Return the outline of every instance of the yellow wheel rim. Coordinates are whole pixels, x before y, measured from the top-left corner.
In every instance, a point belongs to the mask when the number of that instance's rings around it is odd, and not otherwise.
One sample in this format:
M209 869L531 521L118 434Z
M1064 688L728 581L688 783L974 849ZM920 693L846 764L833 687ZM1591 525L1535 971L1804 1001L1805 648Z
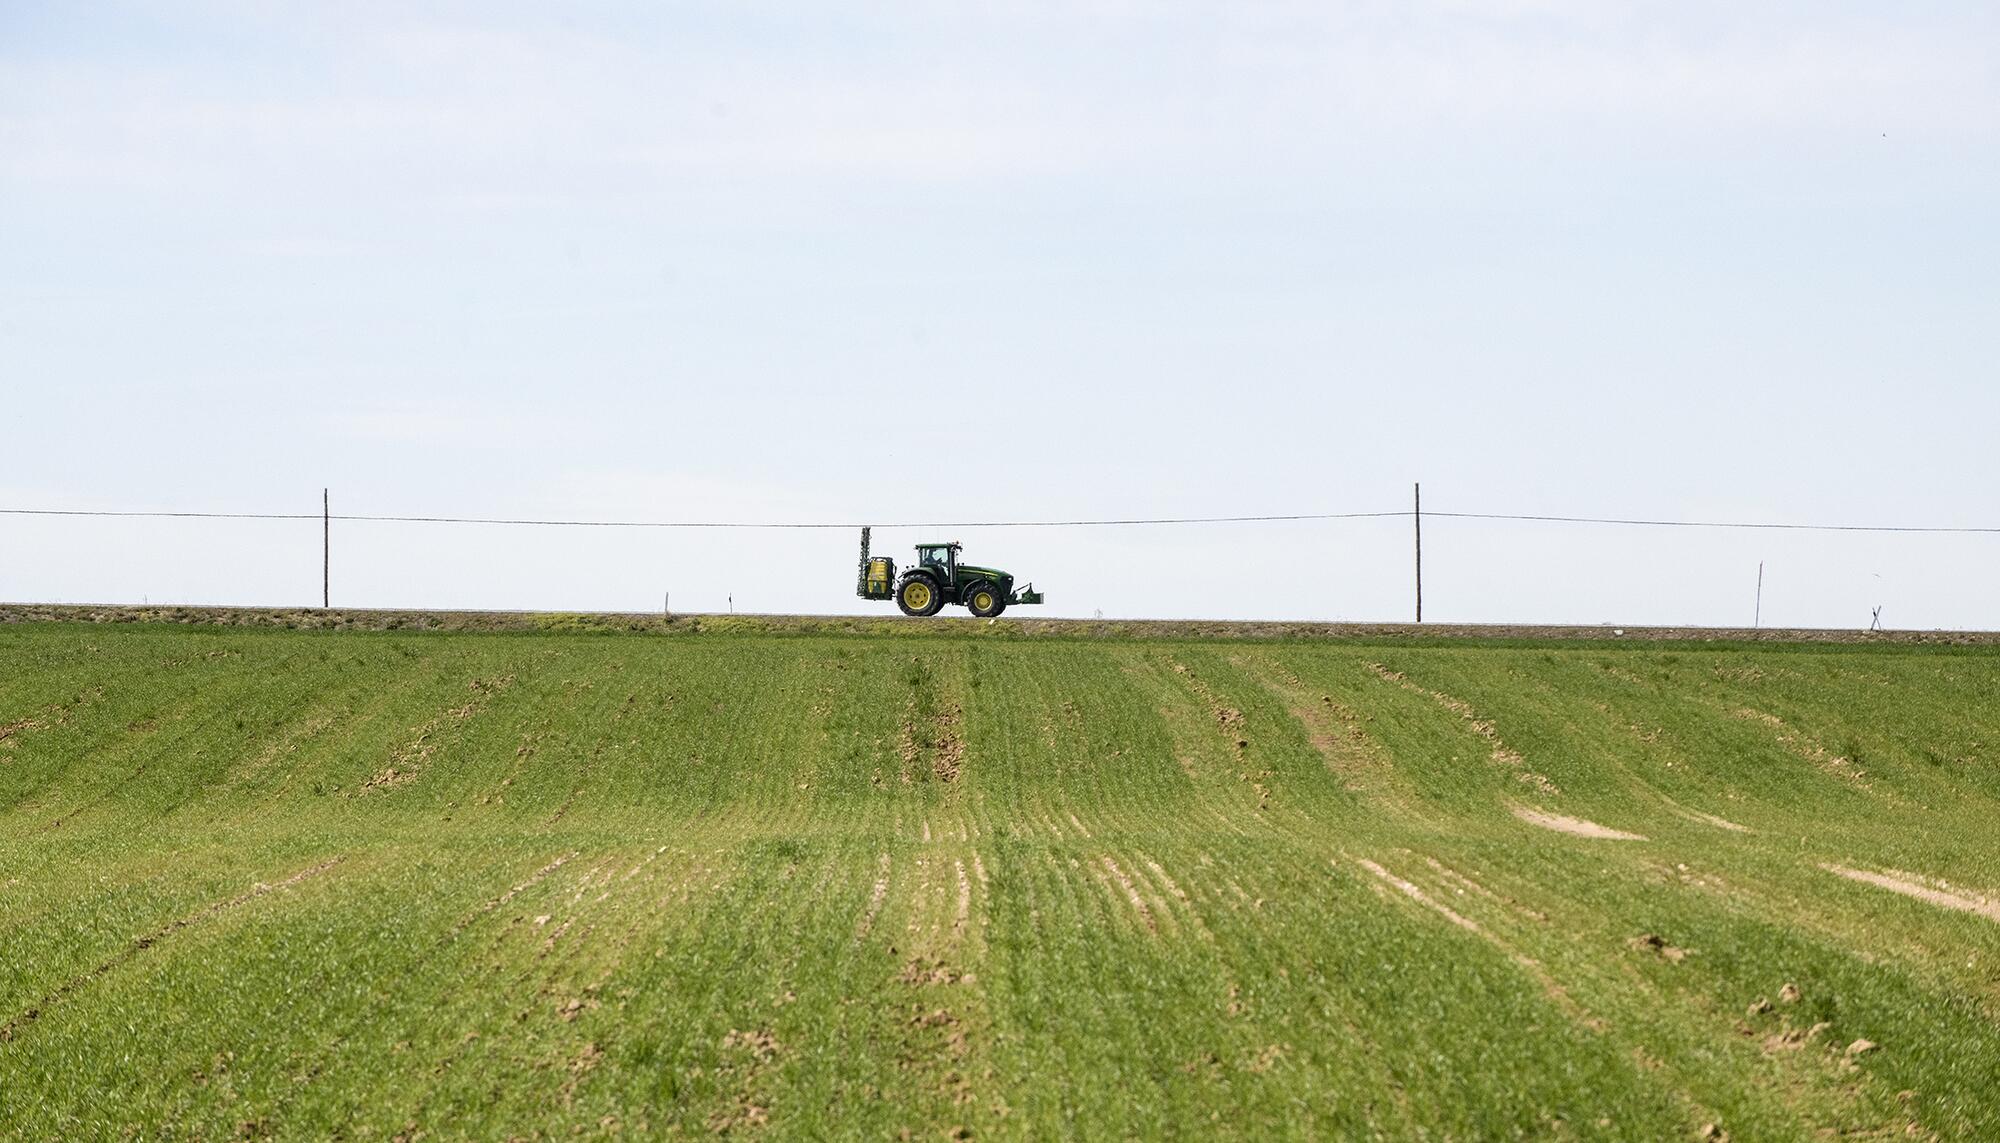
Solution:
M927 607L931 600L931 590L928 585L920 582L912 582L904 587L904 600L911 608L919 610Z
M991 608L993 601L993 596L987 592L980 592L975 595L974 602L974 606L980 610L987 610Z

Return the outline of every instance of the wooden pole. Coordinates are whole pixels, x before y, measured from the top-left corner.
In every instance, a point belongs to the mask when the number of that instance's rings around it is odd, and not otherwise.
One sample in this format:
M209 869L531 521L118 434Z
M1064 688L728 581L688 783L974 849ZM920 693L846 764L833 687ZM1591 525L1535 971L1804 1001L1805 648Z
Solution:
M1421 532L1421 486L1418 482L1414 487L1414 510L1413 515L1415 546L1415 619L1417 623L1422 623L1422 555Z
M1753 630L1761 628L1761 590L1764 568L1764 562L1760 561L1758 572L1757 581L1755 609L1753 613Z
M323 598L322 606L325 610L330 607L330 501L328 489L323 488Z

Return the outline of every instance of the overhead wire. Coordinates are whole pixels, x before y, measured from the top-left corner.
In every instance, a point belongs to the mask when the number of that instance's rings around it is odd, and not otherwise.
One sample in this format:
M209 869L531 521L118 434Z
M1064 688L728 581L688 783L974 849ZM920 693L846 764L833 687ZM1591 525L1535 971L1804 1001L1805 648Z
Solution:
M1257 523L1408 516L1406 509L1393 511L1227 516L1093 519L969 521L903 521L868 525L852 522L640 520L603 520L419 515L217 512L0 508L0 514L48 516L287 520L392 523L414 523L525 526L718 529L829 529L850 530L864 526L883 528L1069 527Z
M1086 519L898 521L871 525L883 529L1107 527L1242 524L1421 517L1443 519L1649 527L1878 533L1963 534L2000 534L2000 526L1836 524L1759 521L1696 520L1428 510L1399 509L1382 511ZM422 515L25 508L0 507L0 515L68 517L305 521L604 528L814 530L851 530L865 525L860 522L715 520L610 520Z
M1777 522L1679 520L1522 514L1480 513L1426 510L1421 515L1428 517L1521 522L1543 522L1656 527L1889 533L1977 533L2000 534L2000 526L1953 526L1834 524Z

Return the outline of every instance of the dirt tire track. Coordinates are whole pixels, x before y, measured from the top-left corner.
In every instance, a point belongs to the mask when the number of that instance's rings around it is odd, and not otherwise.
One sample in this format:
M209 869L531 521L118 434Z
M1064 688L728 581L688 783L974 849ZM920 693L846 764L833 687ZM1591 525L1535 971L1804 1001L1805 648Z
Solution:
M1125 897L1150 933L1158 935L1159 927L1153 911L1139 891L1132 877L1123 870L1112 856L1106 854L1101 859L1102 865L1121 888Z
M0 1026L0 1042L11 1041L19 1030L35 1022L51 1007L108 974L171 935L280 889L288 888L318 875L338 864L343 859L336 856L300 870L275 883L258 882L250 889L161 926L137 938L128 946L88 971L74 976L46 994L37 1002Z
M1654 792L1674 814L1687 820L1732 832L1745 833L1755 832L1748 827L1712 814L1685 806L1662 793Z
M45 704L36 715L29 715L0 725L0 745L12 747L19 736L28 732L69 725L71 714L76 710L101 700L105 693L103 687L99 686L78 693L72 699Z
M1259 815L1273 809L1273 769L1251 762L1253 742L1245 725L1246 715L1241 709L1227 705L1222 696L1186 664L1167 655L1165 662L1185 689L1193 694L1209 710L1212 730L1223 739L1226 750L1232 751L1226 772L1233 772L1238 781L1249 784L1256 799L1254 808ZM1198 773L1192 763L1177 751L1177 760L1191 779ZM1172 728L1177 716L1163 709L1162 716Z
M899 758L898 778L905 785L932 779L949 785L957 782L963 767L966 747L960 728L963 720L963 702L952 699L956 689L940 678L937 668L913 655L906 680L910 689L903 716L897 750Z
M1232 655L1229 660L1278 699L1305 733L1309 744L1320 756L1328 772L1349 792L1362 792L1370 780L1393 774L1393 762L1385 748L1365 728L1366 717L1322 691L1317 703L1309 697L1315 691L1289 667L1273 658Z
M1773 730L1777 743L1789 753L1808 762L1825 774L1852 784L1861 790L1873 790L1873 785L1868 781L1866 772L1849 758L1829 750L1814 736L1794 727L1778 716L1754 707L1744 706L1729 711L1733 717L1763 725Z
M440 941L441 944L454 938L475 922L499 909L521 893L543 880L569 861L576 857L580 851L572 851L567 854L557 857L524 880L490 900L464 917L451 928Z
M1470 892L1492 903L1505 906L1526 919L1543 924L1549 923L1550 918L1547 914L1524 903L1513 896L1496 892L1472 877L1442 862L1433 856L1425 856L1425 862L1446 884L1463 892Z
M1213 932L1209 929L1192 897L1158 860L1144 853L1138 853L1139 857L1151 872L1154 882L1179 904L1181 912L1185 914L1186 921L1202 939L1212 943L1215 939Z
M891 871L891 856L885 852L879 856L877 865L878 873L871 890L870 898L856 931L854 940L857 945L866 938L873 927L886 899Z
M440 746L434 737L451 728L463 725L481 713L494 697L508 689L516 679L514 674L489 679L473 678L468 685L475 695L468 703L444 711L412 730L414 738L392 751L386 768L362 782L352 795L359 796L404 785L420 776Z
M1459 927L1480 937L1527 972L1535 979L1549 998L1573 1020L1592 1031L1601 1032L1606 1029L1605 1023L1585 1010L1538 960L1519 951L1497 934L1432 897L1420 887L1367 858L1358 858L1356 863L1377 879Z
M1929 883L1930 879L1923 879L1911 874L1870 872L1833 863L1820 863L1819 868L1842 877L1890 891L1946 909L1974 914L2000 923L2000 900L1961 892L1947 886Z
M1423 687L1403 674L1380 663L1370 661L1366 666L1378 676L1414 694L1421 695L1461 718L1472 731L1489 744L1491 761L1510 770L1518 780L1550 796L1559 796L1560 790L1552 780L1528 767L1523 756L1506 745L1492 722L1484 718L1468 703L1447 693Z
M1574 836L1604 840L1646 841L1644 835L1616 829L1583 819L1522 806L1513 806L1512 813L1521 821L1541 828Z

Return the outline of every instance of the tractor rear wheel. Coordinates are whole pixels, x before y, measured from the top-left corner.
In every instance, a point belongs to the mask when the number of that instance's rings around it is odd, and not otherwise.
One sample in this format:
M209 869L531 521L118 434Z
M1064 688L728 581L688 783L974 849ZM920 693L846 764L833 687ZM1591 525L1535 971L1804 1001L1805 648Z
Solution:
M897 592L897 603L904 614L914 617L926 617L936 614L944 604L943 594L935 580L930 575L921 574L908 577L900 585Z
M969 586L963 596L966 605L973 615L980 618L989 618L997 616L1006 608L1006 598L992 582L981 580Z

